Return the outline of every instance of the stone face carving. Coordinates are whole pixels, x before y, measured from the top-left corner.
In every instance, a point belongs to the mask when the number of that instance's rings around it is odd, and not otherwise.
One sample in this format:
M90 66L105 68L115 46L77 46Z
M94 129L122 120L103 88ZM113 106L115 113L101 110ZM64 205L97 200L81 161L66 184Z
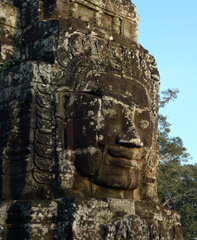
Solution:
M89 89L88 92L69 92L63 91L58 93L59 105L57 109L59 118L60 126L66 126L61 129L61 140L65 149L71 149L75 157L74 163L80 178L75 185L78 185L78 181L86 181L82 178L87 178L87 183L93 184L113 189L123 190L127 190L131 191L138 188L142 185L146 167L148 163L150 155L150 149L152 146L152 141L153 123L150 114L150 106L147 95L147 90L140 84L134 80L126 79L121 79L121 76L109 74L111 75L103 74L99 76L89 76L89 78L97 82L97 89L92 82L93 90ZM114 93L114 89L118 86L119 90ZM102 90L102 85L106 82L106 86ZM104 188L100 196L105 195ZM111 80L108 86L106 79ZM89 197L95 193L89 193Z
M41 236L45 239L90 239L93 234L99 239L182 239L179 227L179 214L170 210L165 210L158 204L156 179L158 159L157 128L159 77L154 58L141 46L137 43L138 29L138 18L135 7L129 0L92 1L88 0L24 0L20 1L14 0L0 4L5 7L5 16L9 16L9 8L17 17L17 21L13 17L11 25L11 37L4 32L0 38L1 45L7 50L7 55L1 50L1 62L5 64L6 56L20 57L22 63L2 71L0 75L0 133L1 137L0 148L0 187L1 209L0 236L4 239L12 239L20 228L20 236L29 239L37 239ZM13 45L8 39L13 36L15 27L21 43ZM17 225L13 216L20 216ZM3 21L1 25L6 28L7 22Z
M3 188L9 189L3 192L3 199L28 199L32 197L36 199L45 198L49 199L58 197L77 196L95 197L99 198L106 197L141 199L156 199L156 170L158 158L156 150L157 146L156 140L157 130L157 95L159 83L159 77L153 57L145 50L135 42L136 28L131 29L133 38L131 41L124 36L124 24L120 25L122 33L118 35L114 27L110 27L110 32L105 31L107 26L100 23L98 30L94 27L96 16L92 21L92 14L88 15L92 29L88 26L84 26L85 19L78 23L79 16L83 19L88 10L78 3L74 6L69 5L76 16L65 21L59 19L59 25L53 20L30 25L28 15L21 24L30 26L24 29L24 37L25 53L29 52L26 57L33 58L40 58L40 62L24 63L9 72L8 77L13 80L13 72L18 72L14 85L19 87L14 90L16 96L12 101L19 101L18 108L22 109L23 101L20 102L21 89L25 83L31 96L28 115L24 115L29 123L27 132L27 136L30 140L27 146L29 153L25 154L21 153L18 171L14 168L15 162L10 155L8 161L4 160L9 156L3 153L2 158L5 162L5 169L10 169L6 162L9 162L14 175L9 178L9 171L3 177ZM39 32L42 25L48 34L40 32L29 44L26 39L31 36L30 27ZM35 56L34 46L46 46L40 56ZM53 49L49 50L50 46L46 43L53 35L55 36ZM8 148L11 152L19 150L12 149L12 145L2 146L2 151ZM24 182L20 190L15 185L21 178ZM123 10L124 16L127 12L130 21L134 22L129 11ZM22 85L20 76L25 76L27 71L29 78L24 80ZM100 14L99 19L104 21L105 15ZM16 122L18 118L15 113L12 117ZM96 4L91 11L102 6ZM15 134L15 140L20 139L19 135ZM21 124L18 128L23 132L23 128ZM9 88L14 87L12 80ZM20 9L25 13L25 6ZM6 187L11 182L12 187ZM111 8L116 8L112 3ZM130 3L130 8L134 6ZM46 61L55 63L46 63Z
M63 30L59 39L59 44L57 50L57 58L60 65L64 70L60 75L58 84L59 88L56 99L58 99L57 109L59 120L59 125L65 127L56 135L60 135L59 145L64 149L71 149L75 159L74 163L77 171L73 188L70 194L85 196L104 197L134 198L138 199L149 198L154 198L157 160L156 151L157 146L156 139L157 129L156 131L157 106L158 75L153 58L139 46L134 43L124 47L120 44L114 43L114 39L109 40L100 38L91 34L72 34L67 37ZM142 54L144 58L142 64L138 54ZM73 60L68 63L66 56Z

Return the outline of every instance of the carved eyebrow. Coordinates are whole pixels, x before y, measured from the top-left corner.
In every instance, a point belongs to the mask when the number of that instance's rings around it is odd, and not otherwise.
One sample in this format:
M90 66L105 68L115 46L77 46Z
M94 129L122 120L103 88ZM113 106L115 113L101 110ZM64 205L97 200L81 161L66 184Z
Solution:
M119 104L127 108L131 108L132 107L127 104L121 101L116 99L116 98L109 96L103 96L102 98L102 102L112 102L116 104Z

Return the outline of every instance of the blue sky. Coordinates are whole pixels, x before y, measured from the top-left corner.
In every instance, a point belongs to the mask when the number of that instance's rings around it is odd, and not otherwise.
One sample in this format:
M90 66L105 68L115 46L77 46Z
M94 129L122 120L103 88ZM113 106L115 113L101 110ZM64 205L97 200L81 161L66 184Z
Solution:
M171 129L171 136L177 136L181 137L185 146L193 159L188 161L189 164L197 163L197 109L196 105L197 89L197 24L197 0L189 0L185 1L181 0L131 0L136 6L139 17L140 15L139 32L139 38L138 42L152 54L156 59L161 78L161 91L170 88L177 88L180 92L177 99L166 106L166 108L161 112L168 117L168 121L172 124Z

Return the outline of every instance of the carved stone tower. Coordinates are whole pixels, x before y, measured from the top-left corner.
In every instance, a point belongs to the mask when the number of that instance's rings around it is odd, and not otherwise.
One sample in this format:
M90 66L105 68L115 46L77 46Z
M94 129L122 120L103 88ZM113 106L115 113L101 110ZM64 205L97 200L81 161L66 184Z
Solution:
M0 23L1 27L0 42L0 101L0 193L1 204L0 239L6 239L83 240L107 239L105 240L127 239L154 240L158 239L181 240L180 217L178 213L160 206L157 197L157 175L158 155L157 130L159 76L154 58L137 42L138 32L138 18L135 6L128 0L9 0L0 2Z

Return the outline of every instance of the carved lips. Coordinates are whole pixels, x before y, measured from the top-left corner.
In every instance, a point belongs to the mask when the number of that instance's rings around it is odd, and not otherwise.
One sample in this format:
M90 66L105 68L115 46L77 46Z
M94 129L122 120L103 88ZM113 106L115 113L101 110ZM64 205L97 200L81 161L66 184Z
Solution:
M138 148L136 154L136 149L131 149L123 147L117 146L108 146L107 149L107 153L109 162L114 165L126 168L133 168L140 169L140 163L139 161L142 157L141 150L140 152Z

